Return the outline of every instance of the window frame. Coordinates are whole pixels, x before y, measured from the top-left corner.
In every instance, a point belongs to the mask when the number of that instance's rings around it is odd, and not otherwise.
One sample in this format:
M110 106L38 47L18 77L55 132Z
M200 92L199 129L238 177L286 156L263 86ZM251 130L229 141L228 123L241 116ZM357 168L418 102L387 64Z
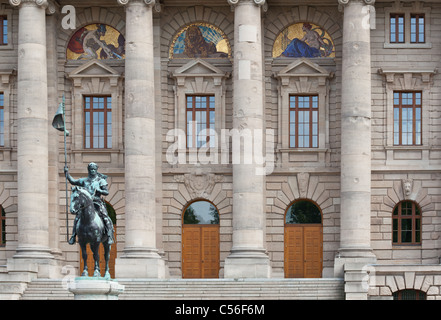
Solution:
M416 202L409 200L404 200L397 203L392 212L392 246L420 246L422 243L422 219L423 217L421 209ZM411 219L411 230L406 230L411 232L411 242L403 242L402 235L402 219ZM403 215L403 207L402 207L404 203L412 205L410 215ZM419 241L416 240L416 235L419 231ZM419 219L419 228L417 228L417 219ZM396 242L394 235L395 231L397 233ZM395 221L397 221L397 227L395 230ZM397 212L397 214L394 213Z
M1 27L0 30L0 46L8 46L10 41L9 42L9 37L10 21L9 23L8 15L4 14L0 14ZM7 22L5 27L4 23L5 21ZM6 31L5 29L6 26ZM5 41L6 38L6 43Z
M109 113L112 114L112 95L83 95L83 123L84 149L88 150L107 149L111 149L113 141L112 129L113 123L111 120L110 125L110 129L108 119ZM103 137L104 143L104 147L94 147L94 138L95 138L93 121L95 112L104 112L104 132ZM104 98L104 104L103 108L94 108L93 106L95 98ZM90 134L88 138L87 134L87 123L86 121L88 112L89 114L89 130ZM88 108L86 107L87 103L87 99L90 99L90 107ZM87 146L87 140L89 140L89 146ZM110 109L108 106L110 98ZM114 117L111 115L112 121ZM99 139L102 137L98 136L97 138ZM110 137L110 143L108 142Z
M394 111L393 120L394 124L393 133L393 146L421 146L423 143L423 91L401 91L395 90L393 93L393 113ZM402 140L403 140L403 109L412 109L412 144L407 143L405 145ZM412 94L412 105L407 104L403 104L403 94ZM419 122L420 128L419 132L420 136L419 139L419 143L417 143L417 111L419 108ZM395 131L395 120L396 122L395 113L397 109L399 114L398 121L398 132ZM399 96L399 104L394 103L396 99L395 96L397 93ZM420 97L420 104L417 104L417 97L418 93ZM395 138L396 133L398 135L398 143L396 143Z
M4 92L0 91L0 147L5 147L5 96Z
M185 96L186 106L185 105L186 112L185 116L186 124L186 147L189 149L194 148L209 147L213 147L214 140L211 140L212 135L209 134L211 130L216 130L216 98L214 94L188 94ZM199 110L201 112L206 111L206 117L205 128L201 128L199 132L196 132L197 128L196 114ZM197 108L197 98L206 98L206 104L205 108ZM199 140L199 133L203 131L203 130L207 130L207 134L205 142ZM189 124L192 123L192 134L190 137L189 130ZM192 114L192 121L189 122L188 115L190 111ZM189 98L192 98L192 104L190 108L188 107ZM212 111L214 114L214 120L212 123L210 115ZM189 139L191 139L192 144L189 147ZM203 145L199 145L200 142Z
M426 21L425 14L423 13L411 13L410 16L410 43L415 44L419 44L426 43ZM416 19L417 21L422 17L423 19L423 41L419 41L420 35L420 30L419 26L420 26L419 22L416 23L416 34L415 36L416 40L412 42L412 33L413 35L412 28L412 19Z
M385 7L384 12L385 34L384 45L383 47L387 49L401 49L405 48L412 49L428 49L432 48L431 37L431 24L425 22L431 20L431 8L419 2L415 2L410 6L406 6L401 2L397 1L389 7ZM404 42L391 42L391 15L398 14L404 15ZM415 15L424 15L424 42L411 42L411 17Z
M4 247L6 244L6 214L4 209L2 205L0 205L0 247Z
M319 128L320 130L319 121L319 94L289 94L289 148L319 148ZM299 134L299 128L301 124L299 114L301 112L307 112L309 118L309 122L307 126L309 130L307 135L304 134L302 135ZM309 107L305 108L299 106L300 101L300 97L309 97ZM308 146L303 146L305 145L300 146L300 137L308 137ZM295 131L294 135L292 135L291 126L294 125ZM292 119L292 112L296 113L295 114L295 119L293 123ZM295 98L295 107L292 106L292 98ZM317 133L315 135L313 130L315 124L316 126ZM316 114L316 122L313 121L314 117L314 111ZM292 143L292 137L294 137L294 146ZM314 137L316 137L316 142L314 146ZM316 98L316 101L313 99Z
M390 23L389 28L390 43L398 44L405 43L406 37L406 22L405 15L402 13L392 13L390 14L389 23ZM399 22L399 18L402 18L403 21L402 26L403 30L402 35L402 41L398 40L400 39L399 34L400 36L399 28L400 24ZM393 18L395 21L395 30L392 29L392 22ZM392 39L393 34L395 36L395 40L393 42Z

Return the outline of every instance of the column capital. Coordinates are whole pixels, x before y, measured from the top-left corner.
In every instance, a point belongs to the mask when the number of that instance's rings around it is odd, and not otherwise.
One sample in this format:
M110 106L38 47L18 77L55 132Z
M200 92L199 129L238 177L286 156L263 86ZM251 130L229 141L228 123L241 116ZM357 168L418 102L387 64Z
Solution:
M227 0L230 5L233 6L237 5L240 2L250 2L248 3L254 2L256 5L261 6L265 5L266 1L267 0Z
M341 5L346 5L351 2L359 2L363 3L363 2L367 5L373 5L375 4L375 0L338 0L338 4Z
M9 0L9 2L11 5L16 7L27 4L30 5L35 5L41 7L45 9L48 7L48 0Z
M155 6L156 4L156 0L117 0L118 4L123 5L127 5L131 3L142 2L143 2L148 6Z

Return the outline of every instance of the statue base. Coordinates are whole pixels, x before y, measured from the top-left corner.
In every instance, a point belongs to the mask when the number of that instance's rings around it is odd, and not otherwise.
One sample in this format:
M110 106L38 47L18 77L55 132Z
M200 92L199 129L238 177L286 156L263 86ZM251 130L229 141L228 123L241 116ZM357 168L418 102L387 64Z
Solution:
M68 290L74 294L74 300L118 300L118 295L124 292L124 286L119 284L116 280L108 280L104 278L100 277L77 277L73 282L69 283Z

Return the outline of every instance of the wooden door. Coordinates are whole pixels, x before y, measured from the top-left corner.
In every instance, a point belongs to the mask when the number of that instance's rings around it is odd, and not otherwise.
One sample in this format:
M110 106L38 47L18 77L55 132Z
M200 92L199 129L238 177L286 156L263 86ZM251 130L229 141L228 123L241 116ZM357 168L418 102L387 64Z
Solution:
M285 278L320 278L322 275L322 225L285 225L285 245L284 260Z
M182 270L183 278L218 278L219 274L219 225L183 225L182 240Z

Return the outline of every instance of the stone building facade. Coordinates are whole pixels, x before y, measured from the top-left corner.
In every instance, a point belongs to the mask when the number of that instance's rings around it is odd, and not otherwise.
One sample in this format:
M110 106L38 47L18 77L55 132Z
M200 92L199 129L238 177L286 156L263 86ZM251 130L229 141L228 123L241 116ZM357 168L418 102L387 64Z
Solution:
M0 292L7 298L10 283L24 284L35 278L61 278L67 266L78 272L80 267L79 247L67 244L66 238L74 220L71 214L66 224L63 135L50 126L63 95L66 107L67 159L70 174L76 178L87 175L87 165L93 161L108 178L109 194L105 199L115 213L116 240L112 273L117 278L344 278L346 298L389 298L406 290L421 292L429 299L441 298L441 110L441 2L434 0L318 0L314 1L260 0L189 1L175 0L106 0L100 1L2 0L0 6L3 29L0 51L0 144L0 204L2 208L2 240L0 248ZM198 204L209 204L216 219L204 223L197 216ZM191 223L184 215L195 215Z

